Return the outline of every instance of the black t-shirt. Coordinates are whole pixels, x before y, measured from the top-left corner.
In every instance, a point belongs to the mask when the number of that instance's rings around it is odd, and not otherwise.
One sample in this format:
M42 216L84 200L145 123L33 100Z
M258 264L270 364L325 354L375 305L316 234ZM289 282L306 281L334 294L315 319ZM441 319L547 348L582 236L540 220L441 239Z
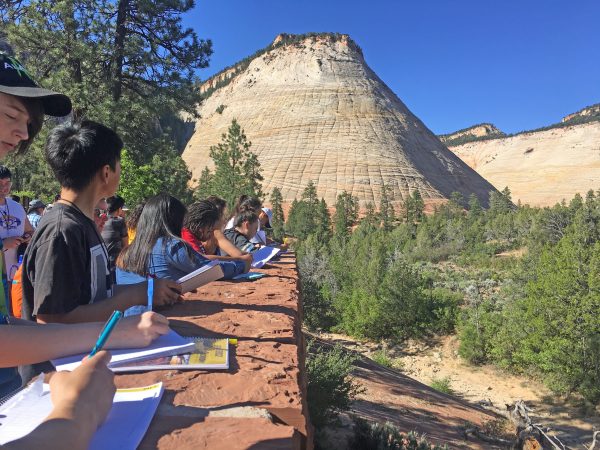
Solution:
M245 236L234 228L229 228L231 229L226 229L223 233L226 238L230 241L239 249L246 252L253 252L256 248L256 244L254 244Z
M44 219L36 230L24 256L22 278L24 318L32 318L38 314L66 314L79 306L96 302L112 296L112 285L108 268L107 251L93 221L75 207L57 202L52 209L45 215Z
M107 248L111 267L114 267L114 263L119 254L122 249L123 238L128 237L125 221L119 217L109 217L104 226L101 235Z

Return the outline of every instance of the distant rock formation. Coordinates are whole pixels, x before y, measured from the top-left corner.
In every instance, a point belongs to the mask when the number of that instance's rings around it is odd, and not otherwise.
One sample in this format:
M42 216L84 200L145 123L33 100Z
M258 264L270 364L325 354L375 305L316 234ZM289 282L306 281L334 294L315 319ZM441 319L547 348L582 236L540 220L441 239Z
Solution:
M586 107L581 110L563 117L561 121L563 122L568 122L578 118L589 118L595 116L600 117L600 103Z
M206 81L201 88L207 98L199 109L201 117L196 123L194 133L183 153L183 157L197 179L204 167L212 167L209 151L210 146L218 144L234 118L240 123L260 161L264 178L263 190L269 194L274 187L280 187L285 202L298 198L310 179L315 182L318 195L333 205L338 194L345 190L358 197L362 207L371 202L378 205L383 184L389 186L394 207L400 208L404 199L417 189L428 205L443 202L456 190L466 198L473 192L485 206L493 186L452 153L400 100L366 64L361 49L347 35L323 33L298 36L285 34L278 36L272 45Z
M508 186L512 193L513 201L534 206L550 206L564 199L568 200L578 193L584 196L589 189L600 190L600 121L591 122L569 126L565 124L497 139L474 141L448 148L500 190Z
M447 145L456 145L476 140L480 140L483 138L492 138L506 136L503 132L490 123L481 123L483 124L474 125L468 128L451 133L439 136L440 140Z

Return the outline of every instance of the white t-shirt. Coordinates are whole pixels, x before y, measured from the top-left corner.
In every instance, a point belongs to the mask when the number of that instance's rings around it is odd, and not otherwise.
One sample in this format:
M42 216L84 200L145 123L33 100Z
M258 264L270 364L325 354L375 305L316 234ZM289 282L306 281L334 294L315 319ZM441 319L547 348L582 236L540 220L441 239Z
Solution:
M259 221L258 228L255 236L251 239L250 238L250 242L258 244L266 245L267 243L266 232L261 229L261 223L259 219Z
M5 204L0 205L0 239L17 236L23 236L25 229L26 214L24 208L18 203L9 198L5 198ZM7 276L9 280L12 280L17 269L17 247L5 251L4 254Z

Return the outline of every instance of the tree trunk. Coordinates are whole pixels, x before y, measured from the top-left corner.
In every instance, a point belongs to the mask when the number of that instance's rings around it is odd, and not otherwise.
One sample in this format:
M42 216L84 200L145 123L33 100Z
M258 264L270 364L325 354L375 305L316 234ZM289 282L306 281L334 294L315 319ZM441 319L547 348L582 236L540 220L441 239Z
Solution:
M120 100L122 93L122 79L125 41L127 29L126 28L127 12L129 8L129 0L119 0L118 6L116 26L115 29L114 52L111 75L112 89L112 98L115 103Z

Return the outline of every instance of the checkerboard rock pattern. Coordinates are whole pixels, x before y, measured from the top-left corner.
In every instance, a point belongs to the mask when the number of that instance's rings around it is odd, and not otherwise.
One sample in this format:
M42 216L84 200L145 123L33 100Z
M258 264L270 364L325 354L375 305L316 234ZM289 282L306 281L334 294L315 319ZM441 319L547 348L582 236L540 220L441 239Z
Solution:
M200 119L195 123L194 133L184 149L183 157L197 179L204 167L213 167L208 151L212 145L218 144L235 117L252 143L251 150L258 155L264 177L263 190L269 194L275 186L280 188L286 203L298 198L310 179L316 184L318 195L333 205L338 194L347 191L358 197L362 208L370 202L378 206L383 184L389 186L394 207L399 208L406 197L417 189L427 204L446 201L455 190L466 198L474 192L485 206L494 187L451 152L402 102L368 66L359 47L346 34L337 39L324 35L309 38L293 44L275 47L252 60L246 68L235 74L232 68L222 76L233 76L231 82L212 93L199 108ZM214 84L214 78L203 85L203 90Z

